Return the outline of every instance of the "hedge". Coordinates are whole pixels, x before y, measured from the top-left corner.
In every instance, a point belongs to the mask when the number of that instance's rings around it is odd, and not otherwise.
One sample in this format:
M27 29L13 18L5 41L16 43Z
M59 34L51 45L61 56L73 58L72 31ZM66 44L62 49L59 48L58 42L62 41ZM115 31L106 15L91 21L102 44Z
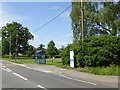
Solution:
M70 49L74 50L75 56L74 56L76 63L75 67L83 67L87 66L91 67L102 66L110 66L112 64L119 65L120 61L120 37L107 35L103 35L105 36L92 36L85 39L83 43L81 40L73 43L73 44L68 45L62 52L62 63L65 65L69 65L70 62L69 58L70 54L68 53L70 53Z

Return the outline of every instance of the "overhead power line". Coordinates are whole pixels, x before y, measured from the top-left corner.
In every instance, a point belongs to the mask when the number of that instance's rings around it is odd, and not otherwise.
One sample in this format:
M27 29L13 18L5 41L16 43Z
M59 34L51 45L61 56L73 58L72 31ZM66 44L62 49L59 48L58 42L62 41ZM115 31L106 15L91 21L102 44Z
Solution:
M39 28L33 31L33 33L37 32L38 31L46 26L53 21L58 17L61 15L71 7L73 5L71 5L69 6L59 14L49 21Z

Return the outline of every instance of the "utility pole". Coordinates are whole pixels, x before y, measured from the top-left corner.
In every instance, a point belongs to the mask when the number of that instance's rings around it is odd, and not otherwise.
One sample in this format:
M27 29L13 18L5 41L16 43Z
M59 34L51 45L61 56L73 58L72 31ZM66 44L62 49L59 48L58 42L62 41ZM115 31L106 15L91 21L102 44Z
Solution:
M83 0L81 0L81 23L82 35L82 55L84 58L84 42L83 44L84 40L84 4Z
M15 55L15 61L17 58L17 53L18 49L17 45L18 41L18 34L16 32L16 44Z
M10 36L9 47L9 59L10 61L11 51L11 33L10 31Z
M82 35L82 43L84 40L84 4L83 0L81 0L81 23Z

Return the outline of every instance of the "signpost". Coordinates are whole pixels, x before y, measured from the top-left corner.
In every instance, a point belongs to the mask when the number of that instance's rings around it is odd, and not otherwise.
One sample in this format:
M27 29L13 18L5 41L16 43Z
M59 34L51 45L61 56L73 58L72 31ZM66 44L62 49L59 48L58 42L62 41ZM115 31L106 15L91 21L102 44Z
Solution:
M71 50L70 53L70 67L74 68L74 51Z

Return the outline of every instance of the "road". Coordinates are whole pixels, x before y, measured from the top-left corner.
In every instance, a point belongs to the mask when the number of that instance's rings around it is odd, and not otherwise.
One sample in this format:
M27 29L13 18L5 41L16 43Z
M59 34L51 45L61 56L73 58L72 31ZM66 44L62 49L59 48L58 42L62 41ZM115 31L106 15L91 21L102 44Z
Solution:
M41 89L48 90L52 88L77 88L75 89L84 88L111 88L110 86L105 86L107 85L97 83L93 81L81 80L76 79L69 77L67 77L62 75L58 75L48 72L43 71L45 72L43 72L35 70L34 70L27 68L17 65L11 63L7 61L2 61L2 63L0 62L1 67L2 65L2 88L37 88ZM104 89L106 90L108 89Z

